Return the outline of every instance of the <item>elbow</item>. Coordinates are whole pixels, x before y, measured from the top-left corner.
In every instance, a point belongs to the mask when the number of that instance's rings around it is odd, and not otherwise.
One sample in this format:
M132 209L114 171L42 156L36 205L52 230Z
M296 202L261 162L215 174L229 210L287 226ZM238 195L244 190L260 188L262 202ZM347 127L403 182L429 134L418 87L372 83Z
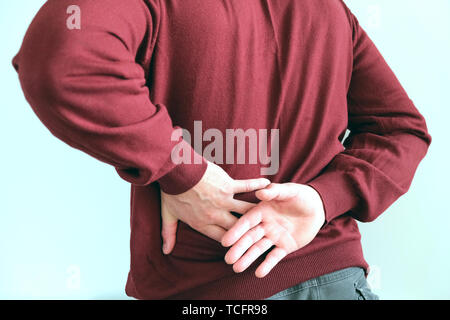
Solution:
M62 93L62 87L61 85L63 77L62 72L53 64L51 60L35 59L32 57L20 54L14 58L13 63L14 68L17 70L21 87L26 99L34 110L38 112L45 112L46 109L51 109L55 102Z
M427 149L431 144L432 140L431 134L429 132L427 124L424 118L423 119L423 123L422 127L423 135L423 139L427 145Z
M428 148L432 142L432 138L429 132L426 120L425 119L422 114L418 114L416 120L412 125L412 130L416 136L422 140L423 140L427 147Z
M411 101L411 103L414 109L414 111L410 117L409 126L405 126L409 129L410 133L411 133L419 138L426 144L427 148L429 147L432 141L432 138L429 132L427 123L424 116L417 109Z
M20 54L13 59L13 67L17 70L21 87L25 97L32 109L41 121L53 134L59 136L54 132L64 132L62 117L61 112L58 107L61 103L64 96L63 79L64 75L62 69L58 68L57 64L53 64L51 60L35 59L28 55Z
M351 211L350 214L353 218L362 223L370 223L375 221L381 214L381 212L377 213L373 212L367 212Z

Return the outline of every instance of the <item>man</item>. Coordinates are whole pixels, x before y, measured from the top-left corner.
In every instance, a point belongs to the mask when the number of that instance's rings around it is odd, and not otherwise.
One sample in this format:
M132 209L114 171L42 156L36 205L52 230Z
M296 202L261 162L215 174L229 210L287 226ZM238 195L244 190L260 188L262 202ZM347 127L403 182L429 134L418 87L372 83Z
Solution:
M67 28L67 9L74 3L64 0L49 0L36 16L14 61L26 97L36 113L53 134L70 145L114 166L120 176L131 183L131 267L126 288L127 295L144 299L264 299L375 299L364 281L369 266L363 258L357 221L371 222L408 190L416 169L431 141L425 122L374 45L344 3L338 0L214 0L132 0L78 1L79 15L78 28ZM220 142L218 136L234 133L232 142ZM259 155L266 153L266 157L252 158L255 136ZM267 171L268 155L280 164ZM206 151L214 139L214 151ZM351 133L342 144L347 128ZM203 134L202 140L189 144ZM239 140L237 132L245 133ZM179 128L184 128L183 140Z

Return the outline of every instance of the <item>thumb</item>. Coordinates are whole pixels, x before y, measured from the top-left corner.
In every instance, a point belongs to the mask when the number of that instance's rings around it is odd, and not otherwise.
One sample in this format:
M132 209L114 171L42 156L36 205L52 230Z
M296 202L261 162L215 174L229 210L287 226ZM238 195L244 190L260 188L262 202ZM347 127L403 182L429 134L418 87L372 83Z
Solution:
M178 220L176 217L171 214L163 207L161 215L162 221L162 227L161 234L163 242L163 248L162 246L163 253L167 255L171 253L175 245L176 239L176 235Z

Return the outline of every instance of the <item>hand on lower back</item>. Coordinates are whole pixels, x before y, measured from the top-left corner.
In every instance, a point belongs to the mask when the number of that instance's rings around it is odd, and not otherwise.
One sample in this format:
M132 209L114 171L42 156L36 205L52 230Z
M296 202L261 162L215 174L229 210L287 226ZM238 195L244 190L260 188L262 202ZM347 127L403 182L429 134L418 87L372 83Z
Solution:
M222 240L222 244L226 247L231 247L224 258L227 263L232 264L235 272L241 272L248 268L254 261L266 252L271 249L265 259L257 269L255 273L257 277L264 277L270 272L272 268L288 254L305 246L313 240L325 222L325 215L322 201L318 193L310 186L292 183L272 184L265 189L256 192L256 196L263 201L243 215L231 229L227 231Z
M241 180L233 180L225 171L215 164L208 162L207 170L201 180L191 189L179 195L170 195L161 191L161 206L163 249L164 254L169 254L173 249L175 245L178 220L180 220L199 232L215 240L220 241L227 230L229 229L236 223L237 219L231 212L231 211L243 214L256 205L255 204L234 199L233 196L237 193L249 192L264 188L271 183L269 180L261 178L257 179Z

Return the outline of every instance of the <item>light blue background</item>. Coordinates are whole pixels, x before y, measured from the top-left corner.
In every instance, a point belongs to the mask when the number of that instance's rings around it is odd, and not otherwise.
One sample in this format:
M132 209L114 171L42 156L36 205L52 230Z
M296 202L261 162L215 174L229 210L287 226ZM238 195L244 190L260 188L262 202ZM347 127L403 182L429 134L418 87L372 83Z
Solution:
M0 88L1 92L0 127L0 298L7 299L107 299L125 299L124 288L129 265L129 185L118 177L113 168L99 162L67 146L52 136L36 117L23 97L16 74L11 65L11 59L18 50L24 34L31 20L44 1L40 0L22 0L18 1L0 1ZM448 207L450 178L449 171L449 139L450 47L450 0L378 0L346 0L348 4L371 36L426 119L433 139L429 154L420 166L410 191L373 223L361 225L366 258L373 268L371 279L375 292L385 299L450 299L450 211Z

